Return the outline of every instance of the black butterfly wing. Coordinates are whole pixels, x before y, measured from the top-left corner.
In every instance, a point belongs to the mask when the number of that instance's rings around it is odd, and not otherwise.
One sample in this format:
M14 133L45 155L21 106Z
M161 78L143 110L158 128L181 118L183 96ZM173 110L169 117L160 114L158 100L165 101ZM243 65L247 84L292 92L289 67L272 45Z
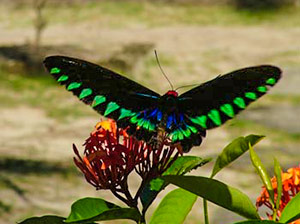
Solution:
M204 136L207 129L213 128L221 125L228 120L232 118L249 104L259 98L267 92L269 88L276 84L281 76L281 70L275 66L263 65L262 66L250 67L234 71L225 75L216 78L200 85L182 94L178 98L178 105L179 109L184 115L184 126L188 126L196 128L198 132L194 131L194 136L191 128L181 127L182 131L190 129L190 135L183 135L184 139L180 140L189 145L198 145L200 140L195 137L197 133ZM171 134L175 140L178 140L178 131L174 130Z
M61 56L50 56L45 59L44 64L49 73L61 84L65 86L67 90L72 91L80 100L89 105L98 112L106 117L112 118L118 122L118 125L125 127L130 126L130 132L140 138L150 138L152 134L150 133L156 131L156 126L155 119L148 119L146 123L141 118L142 115L156 108L158 99L160 95L153 91L112 71L92 63L83 60ZM137 129L137 126L142 127Z

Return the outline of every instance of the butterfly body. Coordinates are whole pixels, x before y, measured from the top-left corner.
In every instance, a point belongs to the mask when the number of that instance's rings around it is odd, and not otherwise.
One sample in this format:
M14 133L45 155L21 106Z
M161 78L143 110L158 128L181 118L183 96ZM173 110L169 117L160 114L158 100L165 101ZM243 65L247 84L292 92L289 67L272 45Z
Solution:
M200 85L180 95L175 90L169 90L163 96L112 71L92 63L78 59L61 56L52 56L45 59L44 64L47 69L55 79L85 103L104 116L115 119L120 127L127 128L127 132L139 139L150 141L158 136L161 132L165 132L174 144L180 143L184 151L188 151L192 146L201 144L203 138L206 134L206 130L220 126L228 120L232 118L249 104L265 94L271 86L275 85L281 76L281 70L274 66L266 65L244 68L216 78Z

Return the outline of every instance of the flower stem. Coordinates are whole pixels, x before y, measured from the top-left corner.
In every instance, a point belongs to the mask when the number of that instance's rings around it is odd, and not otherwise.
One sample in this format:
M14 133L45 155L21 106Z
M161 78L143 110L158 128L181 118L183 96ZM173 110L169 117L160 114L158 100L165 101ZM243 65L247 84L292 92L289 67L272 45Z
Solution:
M272 216L274 222L275 220L276 222L277 214L277 208L274 208L273 211L273 218Z
M203 204L204 214L204 218L205 224L209 224L208 212L207 201L206 199L203 199Z
M146 224L145 215L146 214L142 214L141 219L142 220L139 220L138 224Z
M130 193L128 188L127 177L126 178L126 182L125 180L122 186L123 192L125 195L127 199L130 202L131 206L129 207L133 207L137 208L137 201L135 198L134 200Z
M131 205L129 201L125 198L120 195L115 191L111 189L111 191L113 194L115 196L120 200L130 207L131 207Z

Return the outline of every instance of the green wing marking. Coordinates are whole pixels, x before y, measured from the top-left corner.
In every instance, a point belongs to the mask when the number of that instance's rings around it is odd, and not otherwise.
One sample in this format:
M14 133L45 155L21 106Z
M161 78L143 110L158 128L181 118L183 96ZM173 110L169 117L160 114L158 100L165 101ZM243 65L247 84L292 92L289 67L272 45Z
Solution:
M118 120L128 117L132 117L133 116L137 114L133 112L130 110L126 110L128 109L121 108L120 112L120 116L119 116Z
M86 88L82 90L79 96L79 99L82 99L92 94L92 89L88 88Z
M267 91L267 87L265 86L259 86L258 88L257 86L257 91L261 92L262 93L268 92Z
M182 134L183 132L184 136L188 138L189 136L190 138L191 133L192 132L188 129L183 130L182 128Z
M256 100L257 98L256 94L253 92L247 92L245 93L245 97L246 97L252 100Z
M61 82L68 80L69 77L65 75L61 75L63 76L60 76L58 80L56 81Z
M111 103L108 103L106 109L104 113L104 116L106 116L113 112L114 111L120 108L120 107L117 103L113 102L109 102Z
M232 118L235 115L234 110L231 104L223 104L220 108L220 110L226 114L228 116Z
M188 129L189 128L193 133L197 133L198 132L197 128L193 127L195 126L186 125Z
M274 78L269 78L266 82L266 84L273 85L276 83L276 79Z
M51 69L50 72L52 74L56 74L60 73L61 70L59 68L55 67Z
M240 97L236 97L233 101L235 105L236 104L239 108L244 109L246 106L244 99Z
M78 82L77 82L73 82L69 84L67 88L67 90L72 90L78 88L83 84Z
M102 95L96 95L94 98L94 99L92 103L92 107L95 107L105 102L106 101L106 97Z
M212 120L214 124L218 126L222 124L220 115L218 110L214 109L213 109L208 113L208 117Z
M203 115L201 116L199 116L194 118L190 118L190 119L193 123L197 124L206 129L207 129L206 120L207 122L207 116Z

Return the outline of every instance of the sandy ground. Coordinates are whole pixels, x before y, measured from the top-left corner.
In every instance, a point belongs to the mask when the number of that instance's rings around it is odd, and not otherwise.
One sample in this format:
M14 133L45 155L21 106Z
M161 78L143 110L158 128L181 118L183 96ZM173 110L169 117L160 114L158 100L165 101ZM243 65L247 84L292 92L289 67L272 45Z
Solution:
M183 27L179 26L155 28L135 27L127 29L105 29L89 24L82 24L70 27L60 26L52 26L45 30L43 42L48 45L59 45L68 44L81 46L90 53L86 55L86 59L93 60L103 57L127 43L138 42L144 43L148 42L153 43L160 54L174 62L176 66L165 66L165 71L176 86L193 83L200 83L219 74L225 73L238 68L251 65L272 63L282 67L284 71L284 78L271 94L292 95L299 96L300 92L300 52L300 28L288 28L282 29L270 27L241 27L195 26ZM71 148L72 143L81 144L99 119L97 115L90 117L83 117L67 123L61 123L54 119L50 118L38 107L21 106L14 108L0 108L0 151L3 158L30 159L37 161L48 161L61 164L70 164L73 156ZM66 176L55 171L45 175L41 174L35 174L34 170L24 173L11 171L0 174L5 184L1 184L0 198L6 204L13 207L9 213L4 212L0 213L0 223L12 223L23 218L34 215L53 214L67 215L72 202L78 198L89 196L102 196L106 199L118 203L108 192L104 191L97 192L85 182L81 176L72 174ZM258 122L265 126L297 134L300 133L300 124L298 117L300 110L299 104L282 103L272 108L265 99L261 99L259 110L251 109L243 113L240 117ZM216 177L239 188L250 196L254 202L259 193L261 183L254 173L247 155L244 155L241 160ZM299 143L278 143L277 139L267 138L258 147L260 153L268 164L272 163L274 152L281 156L283 166L296 165L299 160ZM191 153L202 157L215 156L231 140L239 135L234 135L228 131L234 121L223 127L209 131L206 139L200 148L194 148ZM0 45L22 43L27 39L31 39L32 33L29 29L8 29L0 25ZM151 72L151 77L143 78L143 68L134 72L133 78L158 91L163 94L169 87L157 68ZM211 206L210 211L213 224L221 224L243 219L215 206ZM199 223L201 212L201 199L193 209L192 215L184 223ZM193 174L207 175L212 167L211 163ZM135 177L131 184L135 189L137 185ZM251 129L242 134L252 133ZM150 215L157 203L150 210ZM22 194L16 189L22 189Z

